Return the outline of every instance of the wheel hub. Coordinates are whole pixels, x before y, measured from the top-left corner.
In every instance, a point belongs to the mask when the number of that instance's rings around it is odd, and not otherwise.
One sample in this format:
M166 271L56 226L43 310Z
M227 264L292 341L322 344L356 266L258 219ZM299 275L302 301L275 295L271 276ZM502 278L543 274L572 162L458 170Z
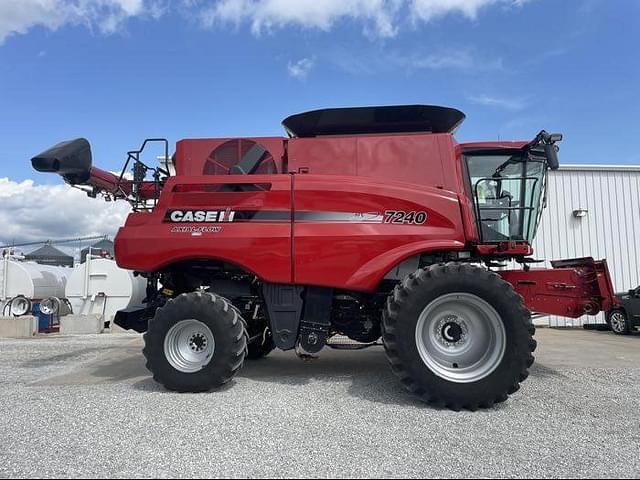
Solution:
M454 315L449 315L439 321L437 327L437 340L443 345L447 347L451 347L463 344L468 337L468 328L464 320Z
M208 342L205 335L201 333L193 334L189 340L189 345L192 351L196 352L200 352L206 349Z
M501 362L506 348L506 331L500 315L490 304L476 295L461 292L442 295L431 302L423 309L418 319L415 336L417 349L423 362L433 373L449 381L457 383L470 383L478 381L491 374Z
M626 320L623 314L619 312L615 312L611 315L610 319L612 330L617 333L620 333L624 331L625 327Z
M182 373L193 373L199 371L209 364L213 356L215 349L215 342L213 334L210 328L204 323L198 320L192 319L178 321L167 333L164 342L164 351L166 359L171 366Z

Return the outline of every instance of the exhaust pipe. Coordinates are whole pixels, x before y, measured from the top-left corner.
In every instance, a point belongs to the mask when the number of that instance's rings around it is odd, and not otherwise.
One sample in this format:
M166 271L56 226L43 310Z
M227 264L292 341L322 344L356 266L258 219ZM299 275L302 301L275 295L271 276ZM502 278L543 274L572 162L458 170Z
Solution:
M62 142L57 144L32 158L31 162L34 169L40 172L56 173L63 177L66 182L73 185L80 184L86 184L91 177L92 159L91 148L89 142L83 138Z

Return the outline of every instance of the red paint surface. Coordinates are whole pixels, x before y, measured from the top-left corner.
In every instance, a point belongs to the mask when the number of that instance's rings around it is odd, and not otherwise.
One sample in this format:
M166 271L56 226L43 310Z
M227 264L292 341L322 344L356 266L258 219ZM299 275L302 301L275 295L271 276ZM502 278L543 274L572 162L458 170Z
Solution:
M484 142L458 145L450 134L413 134L409 135L372 135L287 139L276 137L249 139L260 144L271 153L277 173L272 175L203 175L204 168L216 148L232 139L200 139L178 141L175 158L177 175L167 180L154 212L131 214L116 238L116 259L122 268L153 273L178 261L198 259L220 260L242 267L267 282L325 286L349 290L374 291L387 272L404 259L421 253L465 250L489 258L532 255L532 248L524 242L499 245L479 245L474 211L461 155L464 150L478 149L521 148L527 142ZM607 308L615 302L606 264L596 264L557 269L501 272L502 276L524 297L530 309L537 312L572 316ZM206 225L221 227L220 231L195 234L171 231L176 224L164 222L166 211L172 209L198 209L275 212L280 218ZM428 218L424 224L390 224L365 220L307 219L306 214L384 215L387 210L425 212ZM220 190L226 184L259 184L261 190L246 192ZM98 185L113 183L112 175L94 168L92 180ZM204 224L179 224L196 227Z
M294 228L294 274L296 283L338 287L353 290L373 290L388 271L401 261L413 255L424 252L461 250L466 246L457 194L431 187L416 189L410 185L397 182L384 182L363 177L351 177L320 175L297 175L295 179L294 195L296 212L363 212L383 215L385 210L422 211L427 213L427 221L422 225L324 222L320 221L296 222Z
M229 182L229 176L193 177L180 176L170 178L164 187L159 203L152 213L131 214L125 226L120 229L115 240L116 260L122 268L146 272L152 272L179 261L197 259L214 259L236 264L270 282L287 283L291 281L291 223L227 223L205 224L223 228L219 233L204 233L197 235L186 233L171 233L172 228L178 226L205 226L196 223L178 224L163 222L167 209L201 209L224 210L230 206L237 210L269 210L291 212L291 175L276 175L262 176L254 175L250 176L234 176L234 183L249 183L260 182L272 184L270 191L246 192L196 192L182 193L174 191L176 186L218 186Z
M616 298L607 266L605 261L594 261L590 259L578 259L573 266L566 268L519 270L498 272L504 280L512 284L517 293L523 297L528 308L533 312L575 318L585 315L594 315L599 312L608 310L619 302Z

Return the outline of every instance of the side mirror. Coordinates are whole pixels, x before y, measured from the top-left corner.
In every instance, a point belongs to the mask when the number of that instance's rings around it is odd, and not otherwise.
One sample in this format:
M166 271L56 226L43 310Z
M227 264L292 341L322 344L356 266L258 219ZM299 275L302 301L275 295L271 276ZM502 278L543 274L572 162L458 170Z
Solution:
M544 146L545 155L547 160L548 167L552 170L557 170L559 167L559 161L557 153L559 149L555 144L551 143L545 143Z

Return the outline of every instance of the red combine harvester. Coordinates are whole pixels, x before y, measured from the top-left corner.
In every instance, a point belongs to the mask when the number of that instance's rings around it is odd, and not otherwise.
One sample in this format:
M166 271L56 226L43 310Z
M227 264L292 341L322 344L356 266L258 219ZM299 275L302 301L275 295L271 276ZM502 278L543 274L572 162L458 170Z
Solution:
M144 333L147 367L165 388L185 392L205 391L228 382L248 358L262 358L276 347L307 357L316 355L323 347L362 348L383 342L392 369L407 389L427 402L455 409L486 407L505 400L528 375L536 346L530 312L577 317L610 309L616 302L606 262L586 258L553 262L553 269L535 269L531 245L544 207L547 171L558 168L557 143L563 136L542 131L530 142L492 142L457 144L452 133L465 118L462 112L449 108L419 105L328 109L294 115L282 122L290 137L180 140L171 161L159 168L144 164L139 157L148 142L162 142L168 159L168 141L149 138L138 151L131 152L120 176L93 167L89 143L84 138L62 143L31 159L36 171L59 173L68 183L110 200L126 199L134 208L115 240L116 260L121 267L133 270L149 279L145 306L117 313L116 324ZM512 261L521 265L517 271L503 268Z

